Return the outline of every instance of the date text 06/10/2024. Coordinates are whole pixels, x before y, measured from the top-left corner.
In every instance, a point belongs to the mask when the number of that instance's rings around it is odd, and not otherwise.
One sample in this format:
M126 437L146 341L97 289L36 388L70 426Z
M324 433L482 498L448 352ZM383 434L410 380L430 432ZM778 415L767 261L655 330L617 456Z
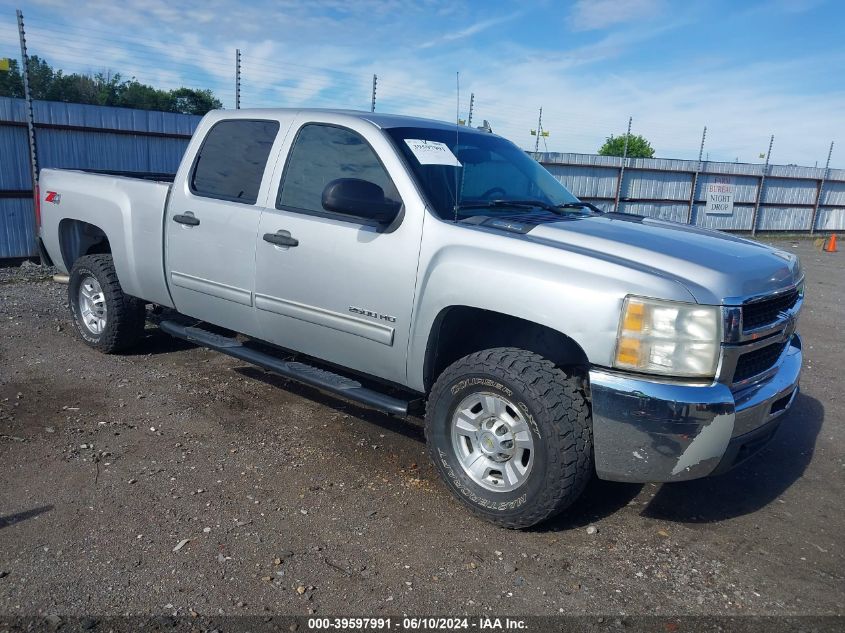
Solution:
M523 630L528 627L523 619L488 617L473 618L461 617L452 618L444 617L407 617L399 618L371 618L361 617L339 618L308 618L308 626L309 630L358 630L362 629L379 630L481 630L494 632L512 630Z

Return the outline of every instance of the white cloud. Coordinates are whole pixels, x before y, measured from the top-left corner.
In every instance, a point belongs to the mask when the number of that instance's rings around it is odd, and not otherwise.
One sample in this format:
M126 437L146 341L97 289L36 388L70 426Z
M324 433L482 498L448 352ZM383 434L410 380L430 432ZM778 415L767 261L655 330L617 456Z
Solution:
M522 15L521 11L510 14L476 22L458 31L449 32L439 37L421 44L418 48L429 48L446 42L465 39L484 31L492 27L512 20Z
M474 83L472 87L478 97L477 116L490 119L496 131L512 138L525 147L533 142L527 131L536 126L537 106L544 106L544 127L550 131L549 149L556 151L595 152L607 135L624 133L628 116L633 116L633 130L651 140L660 157L696 158L703 125L709 126L706 148L712 160L758 161L758 154L766 149L770 133L775 135L773 161L814 165L815 160L823 161L830 140L845 138L845 122L839 113L845 111L845 91L834 92L818 98L782 90L778 82L783 73L818 66L818 60L798 58L788 66L764 63L732 68L722 67L691 75L683 70L642 72L632 76L546 71L546 81L538 82L530 70L536 66L529 60L511 64L486 85ZM530 95L530 101L519 95Z
M581 31L601 29L633 21L641 21L652 17L660 13L663 8L663 0L579 0L574 4L570 17L570 25L573 31Z
M775 133L773 161L808 164L824 160L830 140L845 141L845 90L822 75L845 64L845 56L829 52L823 59L797 56L753 64L729 55L657 60L647 67L608 64L693 18L676 15L599 35L592 43L567 46L566 41L518 45L513 37L485 41L480 33L514 14L472 22L472 10L460 2L436 1L431 5L374 4L369 0L331 0L318 6L286 0L269 5L234 6L224 0L213 0L168 11L163 0L157 0L152 13L141 0L125 0L123 8L107 3L67 10L50 9L51 18L30 17L31 50L72 71L112 69L168 89L181 85L212 88L229 108L233 105L234 48L243 52L242 106L301 106L369 108L372 73L379 74L377 110L455 120L455 70L461 70L461 117L466 116L470 92L476 94L474 124L488 118L495 130L527 148L534 145L528 130L536 127L538 107L542 106L549 150L594 153L607 135L623 133L629 115L634 117L633 130L649 138L660 156L696 158L702 126L708 125L707 151L713 160L755 161ZM0 54L16 56L17 38L13 12L0 13ZM432 41L438 36L453 45L428 47L423 55L413 41ZM440 12L449 11L448 23L469 25L443 35ZM200 23L190 18L192 9L202 6L203 12L221 17ZM783 80L792 77L820 87L815 95ZM843 165L843 152L834 151L834 166ZM63 34L55 22L63 20L69 25ZM111 32L109 24L132 25Z

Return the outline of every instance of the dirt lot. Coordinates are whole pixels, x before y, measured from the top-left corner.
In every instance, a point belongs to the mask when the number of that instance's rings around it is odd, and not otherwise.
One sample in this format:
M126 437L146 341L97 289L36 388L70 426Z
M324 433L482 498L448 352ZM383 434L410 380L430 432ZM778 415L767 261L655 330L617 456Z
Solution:
M102 356L77 341L66 308L66 287L39 279L44 270L0 270L0 612L8 615L83 614L367 614L841 614L845 613L845 485L845 408L843 401L845 254L819 254L809 242L779 244L800 254L807 272L807 300L800 326L806 341L803 391L774 441L750 462L719 478L662 486L593 482L582 502L560 519L528 533L501 530L474 519L452 500L426 459L420 422L394 419L264 374L225 356L176 342L150 328L148 340L135 355Z

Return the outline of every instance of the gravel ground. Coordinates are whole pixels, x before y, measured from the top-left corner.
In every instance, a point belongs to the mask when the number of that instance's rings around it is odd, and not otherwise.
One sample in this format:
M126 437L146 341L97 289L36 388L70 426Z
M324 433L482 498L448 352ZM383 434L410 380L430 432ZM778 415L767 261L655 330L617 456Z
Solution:
M3 260L0 260L0 284L21 283L25 282L44 281L51 279L58 271L55 267L42 266L25 259L20 265L4 265Z
M144 345L133 355L103 356L77 341L66 306L66 287L47 280L53 272L35 267L0 270L0 615L230 614L561 614L844 614L845 562L843 555L845 450L842 380L845 255L819 253L806 241L780 245L801 254L807 274L807 300L801 322L806 356L802 392L772 443L749 462L722 477L662 486L593 482L580 503L559 519L529 532L506 531L474 519L452 500L426 459L420 422L395 419L259 372L233 359L172 340L151 327Z

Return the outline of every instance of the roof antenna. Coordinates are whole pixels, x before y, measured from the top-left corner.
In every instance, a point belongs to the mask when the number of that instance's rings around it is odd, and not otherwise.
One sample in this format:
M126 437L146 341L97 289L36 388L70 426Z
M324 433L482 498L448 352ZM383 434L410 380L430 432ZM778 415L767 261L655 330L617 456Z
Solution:
M457 157L459 139L460 117L460 74L458 70L456 73L456 142L455 146L456 162L458 164ZM461 168L456 164L455 171L455 193L454 216L454 222L457 223L458 221L459 199L460 195L459 190L459 177L458 170Z

